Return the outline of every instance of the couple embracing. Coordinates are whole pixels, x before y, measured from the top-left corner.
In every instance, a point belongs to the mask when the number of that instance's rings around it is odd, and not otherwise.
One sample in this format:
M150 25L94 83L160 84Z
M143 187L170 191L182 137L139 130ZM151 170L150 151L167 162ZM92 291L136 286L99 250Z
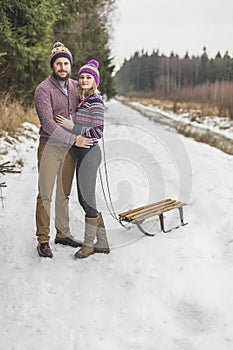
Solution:
M50 212L53 190L56 183L55 202L55 227L56 231L55 244L67 245L79 249L75 254L75 258L85 258L95 253L109 253L110 251L103 219L101 213L97 211L95 194L97 173L101 160L101 151L97 141L103 136L104 120L104 105L103 100L98 90L100 79L98 61L92 59L78 70L77 81L70 78L73 61L71 51L58 41L53 47L50 58L50 64L52 71L50 76L37 86L35 93L35 106L40 122L40 137L37 155L38 159L38 192L36 210L36 233L38 241L37 249L39 256L53 258L53 253L50 246ZM69 199L75 170L76 172L78 200L85 213L85 226L83 243L74 238L70 231L69 218Z

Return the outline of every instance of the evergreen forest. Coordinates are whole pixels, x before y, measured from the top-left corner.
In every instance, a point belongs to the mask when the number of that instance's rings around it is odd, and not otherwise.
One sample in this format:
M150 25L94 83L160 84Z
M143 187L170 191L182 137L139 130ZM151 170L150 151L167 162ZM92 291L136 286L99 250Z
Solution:
M8 94L13 98L23 98L24 101L32 100L35 88L38 84L50 74L51 70L49 63L50 59L49 56L54 42L61 41L69 48L73 55L74 62L72 77L76 79L76 73L80 67L90 59L94 58L99 61L101 78L100 89L102 94L106 94L109 98L115 95L114 82L112 75L114 68L109 46L109 34L111 26L111 15L115 5L115 0L5 0L0 0L0 73L1 77L0 94Z
M146 52L136 52L129 60L125 60L115 77L117 91L118 95L160 99L168 99L175 102L186 101L192 101L211 104L217 106L219 115L229 117L233 120L233 59L227 51L223 56L218 52L214 58L209 58L207 50L204 46L202 55L190 57L188 53L182 58L172 52L169 57L158 52L160 51L153 51L151 55Z

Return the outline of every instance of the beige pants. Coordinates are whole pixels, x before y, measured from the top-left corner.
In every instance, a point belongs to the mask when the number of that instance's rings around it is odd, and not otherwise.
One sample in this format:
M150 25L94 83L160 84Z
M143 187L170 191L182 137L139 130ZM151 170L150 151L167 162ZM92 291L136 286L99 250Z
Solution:
M38 148L38 170L39 174L38 185L38 191L36 213L36 223L37 229L36 234L39 242L42 243L49 242L50 238L50 209L53 191L55 183L56 181L55 208L55 224L57 236L63 238L71 235L69 224L69 197L71 190L72 182L76 165L76 160L72 149L69 149L57 146L40 144Z

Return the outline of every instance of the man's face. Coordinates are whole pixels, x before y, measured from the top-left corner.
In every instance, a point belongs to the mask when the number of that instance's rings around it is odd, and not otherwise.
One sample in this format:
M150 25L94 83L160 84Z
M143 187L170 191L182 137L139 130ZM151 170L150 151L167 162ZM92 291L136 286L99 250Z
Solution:
M68 59L64 57L59 57L54 61L53 68L53 72L57 80L63 81L67 81L70 76L71 72L71 65L69 59Z

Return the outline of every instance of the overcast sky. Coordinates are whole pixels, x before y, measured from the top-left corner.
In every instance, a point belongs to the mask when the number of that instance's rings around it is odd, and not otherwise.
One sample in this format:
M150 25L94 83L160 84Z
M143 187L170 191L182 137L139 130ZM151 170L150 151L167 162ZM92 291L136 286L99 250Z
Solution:
M114 13L113 30L112 34L113 38L111 43L112 53L115 58L115 64L119 67L123 62L125 57L127 59L136 51L140 51L143 49L149 53L154 49L168 55L173 51L183 57L187 51L191 54L200 55L205 45L210 57L214 57L219 50L223 54L228 50L230 55L233 56L233 0L116 0L117 9Z

